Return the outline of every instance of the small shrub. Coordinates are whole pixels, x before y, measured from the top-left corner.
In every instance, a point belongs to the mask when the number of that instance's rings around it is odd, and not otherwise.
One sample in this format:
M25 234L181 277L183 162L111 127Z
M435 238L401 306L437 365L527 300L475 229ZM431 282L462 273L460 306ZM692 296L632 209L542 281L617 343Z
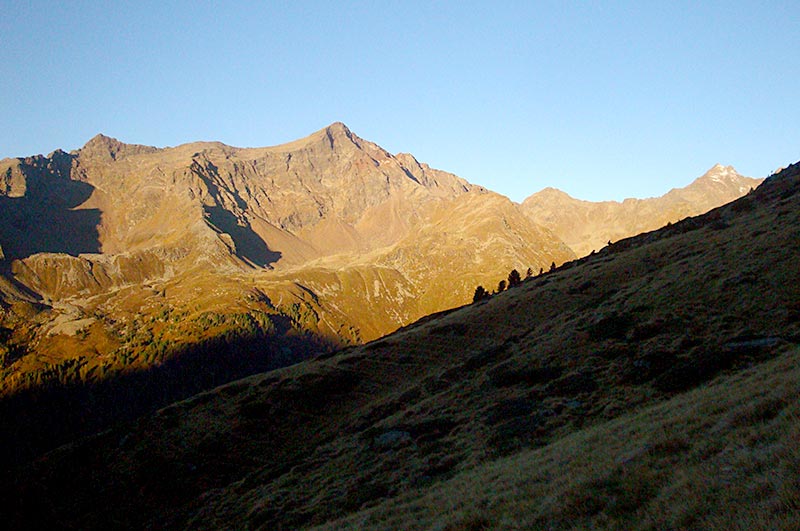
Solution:
M628 330L633 326L634 322L632 318L626 314L619 314L615 312L601 318L597 320L589 326L588 331L590 339L594 340L615 339L620 339L624 338Z

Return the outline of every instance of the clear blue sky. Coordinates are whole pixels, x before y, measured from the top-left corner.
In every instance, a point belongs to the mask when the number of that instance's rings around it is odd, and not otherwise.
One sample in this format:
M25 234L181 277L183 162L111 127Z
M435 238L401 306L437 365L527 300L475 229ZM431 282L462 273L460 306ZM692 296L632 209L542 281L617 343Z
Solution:
M684 186L717 162L734 165L742 174L758 177L800 159L800 2L503 2L328 1L248 2L30 2L0 0L0 158L75 149L100 132L128 142L168 147L196 140L218 140L234 146L266 146L297 139L338 120L345 123L357 134L393 152L410 152L423 161L519 200L546 186L558 187L579 198L596 200L660 195L672 187Z

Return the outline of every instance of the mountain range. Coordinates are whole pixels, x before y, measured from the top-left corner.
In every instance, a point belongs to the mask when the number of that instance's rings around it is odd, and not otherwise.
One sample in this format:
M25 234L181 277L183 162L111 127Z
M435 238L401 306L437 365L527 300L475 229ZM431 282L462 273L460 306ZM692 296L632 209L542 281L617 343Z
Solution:
M323 353L294 365L231 382L62 447L10 473L0 489L0 507L11 527L62 529L642 529L795 529L799 521L800 405L796 391L800 382L800 302L797 235L800 228L800 163L776 173L751 192L729 204L640 235L620 240L474 303L423 318L373 342ZM488 194L479 190L456 190L451 201L473 210L460 199ZM426 225L442 230L447 214L426 214ZM254 259L234 253L225 260L237 267ZM386 265L404 256L378 253ZM318 249L317 268L332 260ZM425 241L419 228L412 241ZM420 252L435 244L418 243Z
M518 205L500 195L417 161L411 154L391 154L337 122L305 138L270 148L236 148L212 141L167 148L132 145L99 134L79 150L0 160L0 394L30 409L27 418L8 424L5 437L38 440L6 456L13 461L107 425L112 419L127 418L238 377L296 362L329 350L371 341L426 316L469 303L478 284L491 291L514 270L535 274L570 261L606 240L616 240L702 212L743 194L760 181L740 177L733 169L716 166L687 188L672 191L662 198L598 204L577 201L548 189ZM64 424L60 437L40 427ZM78 404L55 412L48 403ZM147 384L148 391L136 395L134 388Z
M687 217L697 215L737 199L759 185L764 180L745 177L739 174L733 167L717 164L686 187L674 189L659 197L646 199L627 199L622 202L609 201L593 202L578 200L557 189L547 188L526 198L521 205L524 212L535 222L549 228L579 256L584 256L605 247L609 241L614 241L659 228Z

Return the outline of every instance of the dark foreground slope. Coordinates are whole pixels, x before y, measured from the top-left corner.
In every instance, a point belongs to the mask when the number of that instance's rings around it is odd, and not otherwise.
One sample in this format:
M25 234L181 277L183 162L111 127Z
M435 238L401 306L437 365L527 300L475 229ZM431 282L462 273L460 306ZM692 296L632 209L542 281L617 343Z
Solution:
M423 320L381 340L280 370L241 380L168 407L155 414L57 450L7 480L0 493L0 511L15 528L88 529L304 529L568 529L575 528L664 529L797 528L800 505L800 402L795 391L800 385L800 267L800 164L771 177L754 192L727 206L654 232L628 239L483 302Z

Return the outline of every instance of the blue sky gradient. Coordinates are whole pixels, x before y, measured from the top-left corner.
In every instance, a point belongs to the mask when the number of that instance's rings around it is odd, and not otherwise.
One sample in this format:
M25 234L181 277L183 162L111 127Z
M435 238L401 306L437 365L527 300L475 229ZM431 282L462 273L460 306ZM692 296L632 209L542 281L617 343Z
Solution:
M24 2L0 0L0 158L75 149L100 132L130 143L169 146L199 140L218 140L234 146L266 146L294 140L340 120L357 134L393 152L410 152L422 161L519 200L544 187L554 186L582 199L599 200L654 196L688 183L716 163L733 164L742 174L758 177L800 159L800 111L796 75L800 68L800 2L507 2L502 5L492 2Z

